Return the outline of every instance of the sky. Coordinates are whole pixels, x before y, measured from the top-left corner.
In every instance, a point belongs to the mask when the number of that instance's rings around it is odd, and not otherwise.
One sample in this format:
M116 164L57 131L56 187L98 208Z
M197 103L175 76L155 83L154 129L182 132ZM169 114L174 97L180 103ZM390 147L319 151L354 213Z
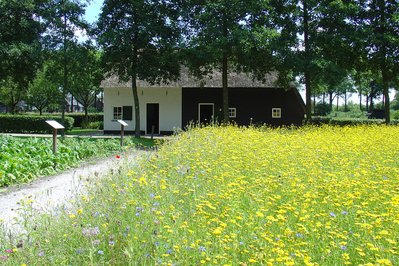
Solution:
M90 23L92 23L96 21L101 10L102 5L104 0L91 0L89 4L86 9L85 19Z

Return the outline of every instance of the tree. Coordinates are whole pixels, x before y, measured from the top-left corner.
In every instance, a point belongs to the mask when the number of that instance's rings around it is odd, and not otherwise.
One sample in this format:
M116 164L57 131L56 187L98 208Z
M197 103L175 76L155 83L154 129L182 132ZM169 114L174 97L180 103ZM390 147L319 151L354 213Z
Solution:
M348 75L347 73L352 69L355 56L353 41L348 36L353 30L354 25L345 19L354 11L351 4L346 1L326 1L300 0L297 5L299 17L298 24L298 33L303 35L303 42L299 40L300 48L296 56L295 65L298 73L303 73L303 77L306 89L306 107L308 120L310 118L311 112L310 101L312 93L312 87L316 87L323 82L330 91L334 88Z
M140 112L138 95L137 90L137 79L145 80L151 83L158 83L164 81L178 79L180 67L177 61L176 47L180 37L179 31L177 29L177 7L170 1L165 0L155 1L129 0L130 1L105 0L103 6L99 19L96 32L98 37L98 42L103 50L103 60L105 69L109 75L117 75L121 81L127 81L131 80L131 88L133 93L135 121L135 137L140 137Z
M29 86L27 94L27 102L31 105L38 109L41 116L43 111L52 104L58 104L61 97L61 94L58 88L57 84L52 81L49 72L48 65L44 64L43 68L37 72L36 76L32 83Z
M251 72L259 79L264 78L265 73L275 69L274 64L275 58L272 51L283 31L274 26L278 25L270 17L276 17L268 3L259 1L225 0L212 1L202 0L185 1L183 19L186 55L186 63L194 74L200 77L220 68L222 74L222 103L223 122L227 123L229 119L228 111L229 105L228 74L229 70Z
M101 67L101 61L100 54L96 52L95 48L88 43L75 46L71 54L74 58L73 65L73 70L71 73L70 91L71 93L79 103L83 105L84 110L85 114L85 123L88 124L88 107L94 103L96 97L100 90L100 84L103 78L103 71Z
M18 103L19 103L26 98L26 88L22 87L18 84L12 81L12 79L8 78L7 80L3 80L0 84L0 99L6 106L10 107L10 111L13 115L17 110L17 107Z
M364 54L366 55L369 69L373 72L382 76L382 89L385 101L384 107L386 123L390 124L390 111L389 88L395 81L399 67L399 21L398 17L399 11L399 3L395 0L375 0L361 1L356 1L359 8L356 19L362 26L358 29L357 34L362 37L358 39Z
M40 1L29 0L25 1L8 0L6 1L0 1L0 83L2 83L3 101L9 103L11 108L11 112L13 112L17 103L22 99L26 92L29 82L34 78L36 71L40 64L40 53L41 49L40 40L40 35L42 32L42 26L38 17L38 8Z
M87 0L83 1L77 0L48 0L42 11L43 16L42 16L46 26L46 33L43 39L49 54L53 56L53 60L59 64L62 68L62 82L61 86L62 90L62 95L60 104L62 115L62 121L64 121L65 115L65 101L66 95L69 91L69 80L71 60L68 54L70 51L70 47L77 43L76 31L79 30L83 31L88 29L88 24L83 19L84 10Z

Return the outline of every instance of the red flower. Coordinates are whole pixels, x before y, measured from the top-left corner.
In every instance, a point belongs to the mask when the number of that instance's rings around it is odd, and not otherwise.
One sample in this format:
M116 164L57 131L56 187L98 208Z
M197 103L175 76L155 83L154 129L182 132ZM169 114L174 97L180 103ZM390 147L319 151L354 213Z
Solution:
M116 155L116 159L120 159L122 157L120 155Z

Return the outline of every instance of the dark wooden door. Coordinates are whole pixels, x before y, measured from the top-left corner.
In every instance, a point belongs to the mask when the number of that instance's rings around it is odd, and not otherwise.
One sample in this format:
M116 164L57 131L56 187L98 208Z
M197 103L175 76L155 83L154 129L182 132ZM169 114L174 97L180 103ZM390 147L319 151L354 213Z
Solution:
M201 124L205 124L205 125L209 124L213 121L214 111L214 105L212 104L200 104L199 107L199 123Z
M157 103L147 103L146 111L146 115L147 119L146 120L147 124L146 129L146 133L149 134L153 133L155 134L159 134L159 104Z

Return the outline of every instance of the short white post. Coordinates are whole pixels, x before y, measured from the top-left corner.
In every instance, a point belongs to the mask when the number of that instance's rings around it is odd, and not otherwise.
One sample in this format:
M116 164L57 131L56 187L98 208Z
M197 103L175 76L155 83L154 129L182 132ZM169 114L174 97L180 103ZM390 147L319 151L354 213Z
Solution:
M121 134L120 145L123 146L124 129L125 126L128 126L128 124L122 120L117 120L118 124L119 122L121 126Z

